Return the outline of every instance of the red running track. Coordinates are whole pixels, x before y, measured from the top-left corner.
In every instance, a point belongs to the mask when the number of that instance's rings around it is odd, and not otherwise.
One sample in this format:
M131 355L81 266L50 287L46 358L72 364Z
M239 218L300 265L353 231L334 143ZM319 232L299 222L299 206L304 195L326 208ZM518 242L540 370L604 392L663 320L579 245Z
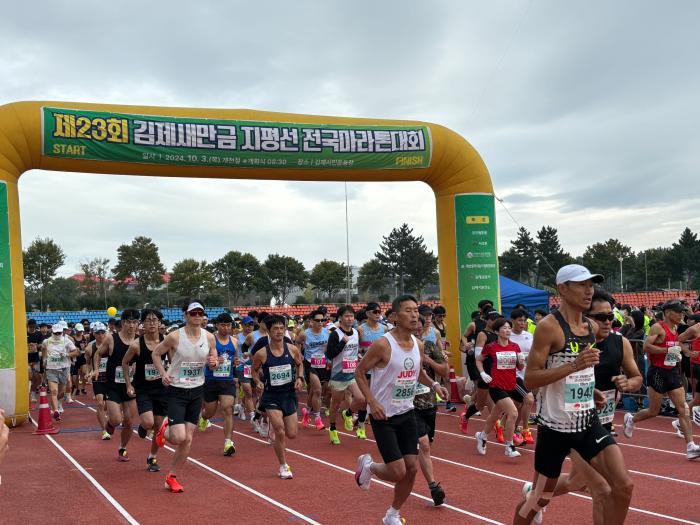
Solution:
M374 480L368 494L358 489L353 477L357 455L367 452L379 457L369 429L367 441L360 441L351 434L341 433L341 446L330 446L326 432L300 428L298 438L289 443L288 461L296 477L292 480L280 480L272 447L253 433L249 423L235 420L236 455L223 457L223 436L219 425L195 434L191 460L178 475L186 492L173 495L163 489L163 479L173 452L160 451L161 474L145 471L145 460L151 443L134 435L129 445L130 463L116 462L118 431L111 441L101 441L97 431L78 431L98 427L91 405L67 404L61 433L51 437L31 435L33 428L28 425L12 431L10 452L0 470L3 523L117 523L170 524L199 522L226 523L258 519L267 524L306 523L338 524L349 523L379 523L391 500L392 488ZM401 512L409 524L510 523L524 481L532 478L533 458L532 447L522 449L522 458L505 458L502 446L490 441L487 456L478 456L472 434L483 427L483 418L472 418L468 436L458 432L456 415L439 413L433 454L435 474L448 495L443 508L433 508L423 475L418 473L414 493ZM618 438L636 486L627 524L698 523L697 511L700 498L700 465L685 459L685 443L673 434L668 417L642 422L632 439ZM582 524L591 522L591 501L583 494L558 497L548 508L544 523ZM88 396L79 397L85 404ZM621 423L621 412L615 422Z

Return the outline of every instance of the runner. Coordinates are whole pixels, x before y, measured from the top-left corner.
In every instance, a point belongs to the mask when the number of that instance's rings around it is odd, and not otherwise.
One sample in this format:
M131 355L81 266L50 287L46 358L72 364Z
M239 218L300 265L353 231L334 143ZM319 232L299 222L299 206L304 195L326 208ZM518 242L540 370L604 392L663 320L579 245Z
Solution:
M234 371L239 362L237 342L231 337L230 332L233 321L229 313L221 313L214 320L216 330L215 337L218 365L215 370L205 369L204 402L204 408L198 424L200 431L205 431L208 426L209 420L216 412L219 407L224 415L224 456L230 456L236 452L235 445L232 439L233 429L233 408L235 400L236 390L234 382Z
M46 374L49 390L49 403L55 420L60 421L64 410L62 403L69 380L69 372L71 364L71 358L77 356L79 352L69 337L65 336L62 324L58 323L52 326L52 336L42 342L42 360L45 364Z
M167 388L167 415L156 434L155 441L159 447L164 446L166 441L177 447L165 480L165 488L174 493L182 493L184 489L177 479L177 470L187 459L191 446L193 435L199 419L204 389L204 369L207 365L212 369L216 368L218 362L215 338L201 326L206 312L200 300L187 300L183 307L183 314L186 322L185 326L168 334L152 353L154 365L161 377L162 382ZM171 363L167 373L160 357L167 353Z
M350 432L354 427L352 414L356 411L358 415L356 435L360 439L366 439L365 420L367 415L365 398L356 384L355 375L359 357L359 339L358 332L353 326L355 314L351 305L345 305L338 308L339 327L331 332L327 343L326 356L331 362L331 368L329 384L332 392L330 406L330 420L329 437L332 444L339 445L340 441L336 427L338 413L348 392L352 397L349 407L341 412L344 422L345 429Z
M144 327L144 334L133 341L122 360L122 369L129 369L130 364L135 360L135 369L132 382L131 374L124 374L127 395L131 398L136 397L137 410L140 417L140 423L137 430L139 437L145 438L150 431L156 432L160 427L167 413L167 400L165 388L161 380L161 376L153 363L153 351L164 338L160 333L159 328L162 315L160 311L148 308L141 311L141 322ZM152 440L149 454L146 461L147 469L151 472L158 472L160 467L157 461L158 445ZM161 356L161 360L167 360L167 356Z
M71 366L71 380L72 384L71 393L74 396L87 393L85 389L87 380L85 376L85 348L89 342L88 337L85 333L85 327L80 323L75 323L73 330L73 341L79 352Z
M589 272L585 267L573 264L559 268L555 280L561 300L560 308L540 321L536 330L525 376L525 386L529 389L538 389L538 436L535 453L535 474L533 488L515 510L514 525L529 524L553 497L564 459L573 449L603 477L611 488L608 505L605 510L605 524L624 523L632 494L633 483L625 467L623 456L613 437L602 426L597 416L594 402L595 390L594 366L600 362L600 352L595 346L595 325L582 314L590 308L593 294L593 283L602 281L603 277ZM600 402L603 396L596 396Z
M299 348L303 349L304 361L304 370L308 393L307 405L311 408L311 413L306 407L302 407L302 426L307 427L311 426L311 417L314 417L314 425L317 430L324 430L325 426L320 415L321 405L322 385L328 382L327 360L325 354L329 336L329 331L323 327L324 316L320 311L314 310L310 315L312 323L311 327L299 333L296 341Z
M139 311L134 309L124 309L121 314L121 328L118 332L107 334L103 342L97 349L93 357L94 374L99 375L98 362L104 356L108 356L106 371L106 391L105 395L107 414L105 429L109 435L113 434L116 428L121 424L122 428L120 439L120 446L117 457L118 461L127 462L129 458L126 449L132 435L132 419L136 414L136 402L133 396L127 394L125 379L125 374L132 374L132 368L123 369L123 358L134 341L139 322Z
M257 384L264 390L259 405L260 410L265 412L274 431L273 447L279 463L279 478L284 479L293 479L293 474L286 460L285 439L294 439L297 434L297 396L295 390L303 389L303 358L297 347L284 341L285 323L283 316L272 315L265 319L266 327L269 334L269 341L264 350L253 354L253 375ZM262 373L263 381L258 379Z
M663 320L653 325L644 343L644 350L649 358L649 367L647 373L647 385L649 404L649 408L640 411L633 415L629 413L625 414L623 430L625 437L632 438L635 423L655 417L659 414L663 397L667 395L678 411L679 426L685 438L687 458L691 460L700 457L700 446L693 442L692 426L689 411L685 399L685 393L680 373L681 348L677 332L678 325L683 319L684 306L677 300L672 300L662 304Z
M699 315L695 314L694 324L682 334L679 336L678 341L684 345L684 352L688 355L690 362L691 387L693 394L693 398L688 408L692 418L693 411L697 412L700 402L700 322L698 322ZM680 437L684 437L680 427L679 419L675 419L672 424ZM697 417L693 419L700 424L700 420Z
M37 322L33 319L28 319L27 324L28 362L29 366L29 379L31 383L30 388L30 403L37 402L36 393L42 382L42 362L39 351L43 341L45 339L37 328Z
M500 317L492 324L492 329L497 335L497 340L486 345L478 358L476 362L482 381L489 386L489 394L495 406L486 420L483 431L475 433L477 449L480 455L486 455L487 438L501 414L505 414L504 436L505 450L506 457L514 458L520 456L513 442L513 436L518 413L514 400L523 404L523 396L516 390L517 382L516 369L523 369L524 363L520 348L517 344L510 341L512 326L510 321ZM484 361L490 357L492 364L490 373L484 372Z
M243 392L243 411L239 415L242 420L246 420L246 415L256 431L258 431L256 422L254 422L255 412L255 393L252 387L252 358L245 345L248 336L253 333L254 327L254 320L249 316L244 316L241 321L243 325L243 329L242 333L238 334L239 351L241 352L240 362L236 367L236 376Z
M106 430L107 420L107 416L105 396L106 390L106 372L108 357L102 357L96 365L93 364L96 351L102 344L106 336L107 328L102 322L94 322L91 328L95 340L86 347L86 357L88 365L88 374L92 379L92 385L94 398L96 402L96 414L98 422L102 431L102 440L110 440L111 436Z
M372 475L395 484L393 500L383 519L384 525L402 525L404 521L398 512L410 494L413 487L418 466L418 433L413 403L417 381L431 388L442 397L447 395L445 389L429 378L423 367L424 345L412 335L419 327L418 303L416 299L408 294L396 298L392 304L396 323L395 328L376 341L369 349L355 371L355 378L362 394L368 401L371 413L370 420L383 463L374 463L370 454L364 454L359 457L355 478L358 485L364 490L369 490ZM365 375L371 371L372 375L371 385Z
M529 318L526 310L522 309L514 309L511 313L512 330L510 340L518 345L520 349L524 364L523 369L517 369L516 389L519 395L523 400L520 404L514 437L514 441L520 439L522 443L526 445L535 443L534 437L529 429L529 422L530 414L534 405L534 395L526 389L524 385L524 376L527 364L527 360L532 344L533 338L532 334L527 330Z

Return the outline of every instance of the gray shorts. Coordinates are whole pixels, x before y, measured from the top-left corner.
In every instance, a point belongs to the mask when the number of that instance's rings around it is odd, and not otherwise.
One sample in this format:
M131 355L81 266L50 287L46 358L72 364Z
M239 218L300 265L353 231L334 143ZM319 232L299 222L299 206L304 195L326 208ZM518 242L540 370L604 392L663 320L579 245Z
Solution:
M46 369L47 382L52 382L63 385L67 385L69 378L69 368L68 367L54 370L52 369Z

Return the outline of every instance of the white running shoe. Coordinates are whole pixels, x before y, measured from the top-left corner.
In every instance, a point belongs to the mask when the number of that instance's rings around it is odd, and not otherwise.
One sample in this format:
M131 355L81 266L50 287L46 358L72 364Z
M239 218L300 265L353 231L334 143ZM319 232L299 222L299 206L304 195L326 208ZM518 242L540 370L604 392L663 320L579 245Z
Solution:
M406 523L404 518L401 517L398 513L394 514L390 514L388 510L383 519L383 525L403 525Z
M293 478L293 474L289 465L285 464L284 465L280 465L279 472L279 477L282 479L291 479Z
M477 432L475 434L477 450L480 455L486 455L487 437L483 432Z
M676 435L680 438L684 438L683 432L682 431L680 427L680 423L678 419L674 419L671 423L672 426L676 432Z
M520 457L521 455L516 449L514 445L506 445L504 453L506 457L513 458Z
M626 438L631 438L633 434L634 428L634 424L633 415L629 412L624 415L623 433Z
M30 402L32 402L36 403L37 401L36 393L35 393L33 389L30 393Z
M700 455L700 446L695 444L694 442L691 442L687 444L687 458L690 460L697 459Z
M523 497L527 498L528 493L532 490L533 486L532 482L526 482L523 486L522 491ZM543 514L546 509L546 507L538 511L533 520L535 523L540 524L543 522Z
M267 420L263 419L259 421L259 433L262 438L268 438L269 434L269 424Z
M63 404L60 401L58 404L58 410L59 414L65 413L64 412Z
M355 478L356 482L361 489L367 491L370 485L372 477L372 473L370 467L372 463L372 458L370 454L363 454L358 457L357 468L355 474Z

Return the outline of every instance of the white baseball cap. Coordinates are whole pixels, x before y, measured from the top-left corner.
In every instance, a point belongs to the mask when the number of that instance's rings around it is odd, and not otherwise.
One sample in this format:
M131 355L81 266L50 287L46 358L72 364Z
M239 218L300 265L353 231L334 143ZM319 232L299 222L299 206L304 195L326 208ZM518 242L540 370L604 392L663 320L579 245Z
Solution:
M81 323L76 323L74 326L74 330L77 331L84 331L84 327L83 326Z
M581 265L575 264L570 264L559 269L556 276L556 285L568 282L582 282L590 279L595 283L601 283L605 278L599 274L591 274L587 268Z
M63 333L63 326L60 322L52 325L52 333Z
M193 302L188 305L188 306L186 311L189 312L197 309L201 309L202 311L206 311L203 305L198 302Z
M94 332L104 331L106 332L107 331L107 327L101 322L94 322L93 324L92 322L91 330Z

